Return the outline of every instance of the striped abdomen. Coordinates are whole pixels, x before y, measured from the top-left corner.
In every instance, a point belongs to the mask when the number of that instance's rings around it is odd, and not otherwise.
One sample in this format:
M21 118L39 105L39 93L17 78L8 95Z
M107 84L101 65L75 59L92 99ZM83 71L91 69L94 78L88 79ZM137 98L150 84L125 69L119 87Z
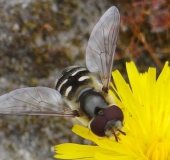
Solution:
M92 80L90 76L90 72L84 67L77 67L73 66L75 67L70 67L65 69L62 73L62 75L59 79L56 85L56 90L58 90L61 94L62 96L67 98L67 99L71 101L76 95L77 97L79 90L80 92L82 88L86 88L91 82L92 84Z

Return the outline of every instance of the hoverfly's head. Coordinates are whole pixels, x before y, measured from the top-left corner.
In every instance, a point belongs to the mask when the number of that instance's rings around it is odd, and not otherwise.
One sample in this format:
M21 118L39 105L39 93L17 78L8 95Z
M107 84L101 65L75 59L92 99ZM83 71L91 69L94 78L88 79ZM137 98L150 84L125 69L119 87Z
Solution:
M121 130L123 125L122 123L124 118L123 113L121 109L115 105L113 105L107 108L102 108L96 107L95 113L96 115L96 117L91 121L90 126L89 126L93 133L101 137L108 136L106 137L110 137L109 138L114 136L117 142L118 140L118 136L120 133L125 135L126 134L122 131Z

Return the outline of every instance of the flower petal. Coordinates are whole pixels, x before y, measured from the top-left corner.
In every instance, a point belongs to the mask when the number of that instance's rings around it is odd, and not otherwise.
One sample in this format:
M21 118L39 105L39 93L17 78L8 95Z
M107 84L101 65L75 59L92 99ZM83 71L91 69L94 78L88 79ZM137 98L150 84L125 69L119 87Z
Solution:
M59 145L56 149L58 155L54 157L66 159L76 159L80 158L85 159L92 159L101 160L105 159L110 160L154 160L170 160L170 97L169 99L170 91L170 68L166 62L165 65L161 73L156 80L156 68L149 68L147 72L143 73L139 73L133 62L131 62L126 64L128 77L129 79L129 84L127 83L119 72L120 71L114 71L112 74L114 80L114 84L110 84L113 90L108 91L113 97L118 107L122 109L124 116L124 122L123 131L126 135L119 135L120 140L117 142L113 139L108 139L107 137L101 138L93 134L88 128L77 125L74 125L72 131L84 138L92 141L96 144L93 146L88 146L75 144L71 144Z

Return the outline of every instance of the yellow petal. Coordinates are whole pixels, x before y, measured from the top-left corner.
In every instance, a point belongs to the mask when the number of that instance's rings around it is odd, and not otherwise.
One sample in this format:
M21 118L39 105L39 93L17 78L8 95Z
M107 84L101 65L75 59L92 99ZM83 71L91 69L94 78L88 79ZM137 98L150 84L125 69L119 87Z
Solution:
M56 157L66 159L76 159L80 158L85 159L89 159L104 160L102 159L111 160L170 160L170 68L167 62L158 78L156 79L156 68L149 68L147 72L143 73L139 73L133 62L131 62L126 64L128 77L129 79L129 84L127 83L119 72L120 71L114 71L112 74L114 80L114 84L110 84L113 90L108 91L113 97L118 107L122 109L124 116L124 122L123 131L126 132L126 136L120 134L119 138L121 139L117 142L113 139L108 139L107 137L101 138L93 134L88 128L77 125L74 125L72 130L77 134L85 139L93 141L95 144L94 146L90 146L74 144L67 144L59 145L56 149L57 153Z

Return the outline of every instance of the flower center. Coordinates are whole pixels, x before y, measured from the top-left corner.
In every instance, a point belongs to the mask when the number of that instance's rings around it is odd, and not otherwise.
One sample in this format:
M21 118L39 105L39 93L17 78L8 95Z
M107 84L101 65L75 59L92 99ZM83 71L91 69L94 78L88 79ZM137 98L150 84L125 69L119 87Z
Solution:
M169 156L170 150L170 142L166 139L160 138L156 138L158 139L155 139L148 144L148 148L146 153L146 157L150 160L167 160Z

